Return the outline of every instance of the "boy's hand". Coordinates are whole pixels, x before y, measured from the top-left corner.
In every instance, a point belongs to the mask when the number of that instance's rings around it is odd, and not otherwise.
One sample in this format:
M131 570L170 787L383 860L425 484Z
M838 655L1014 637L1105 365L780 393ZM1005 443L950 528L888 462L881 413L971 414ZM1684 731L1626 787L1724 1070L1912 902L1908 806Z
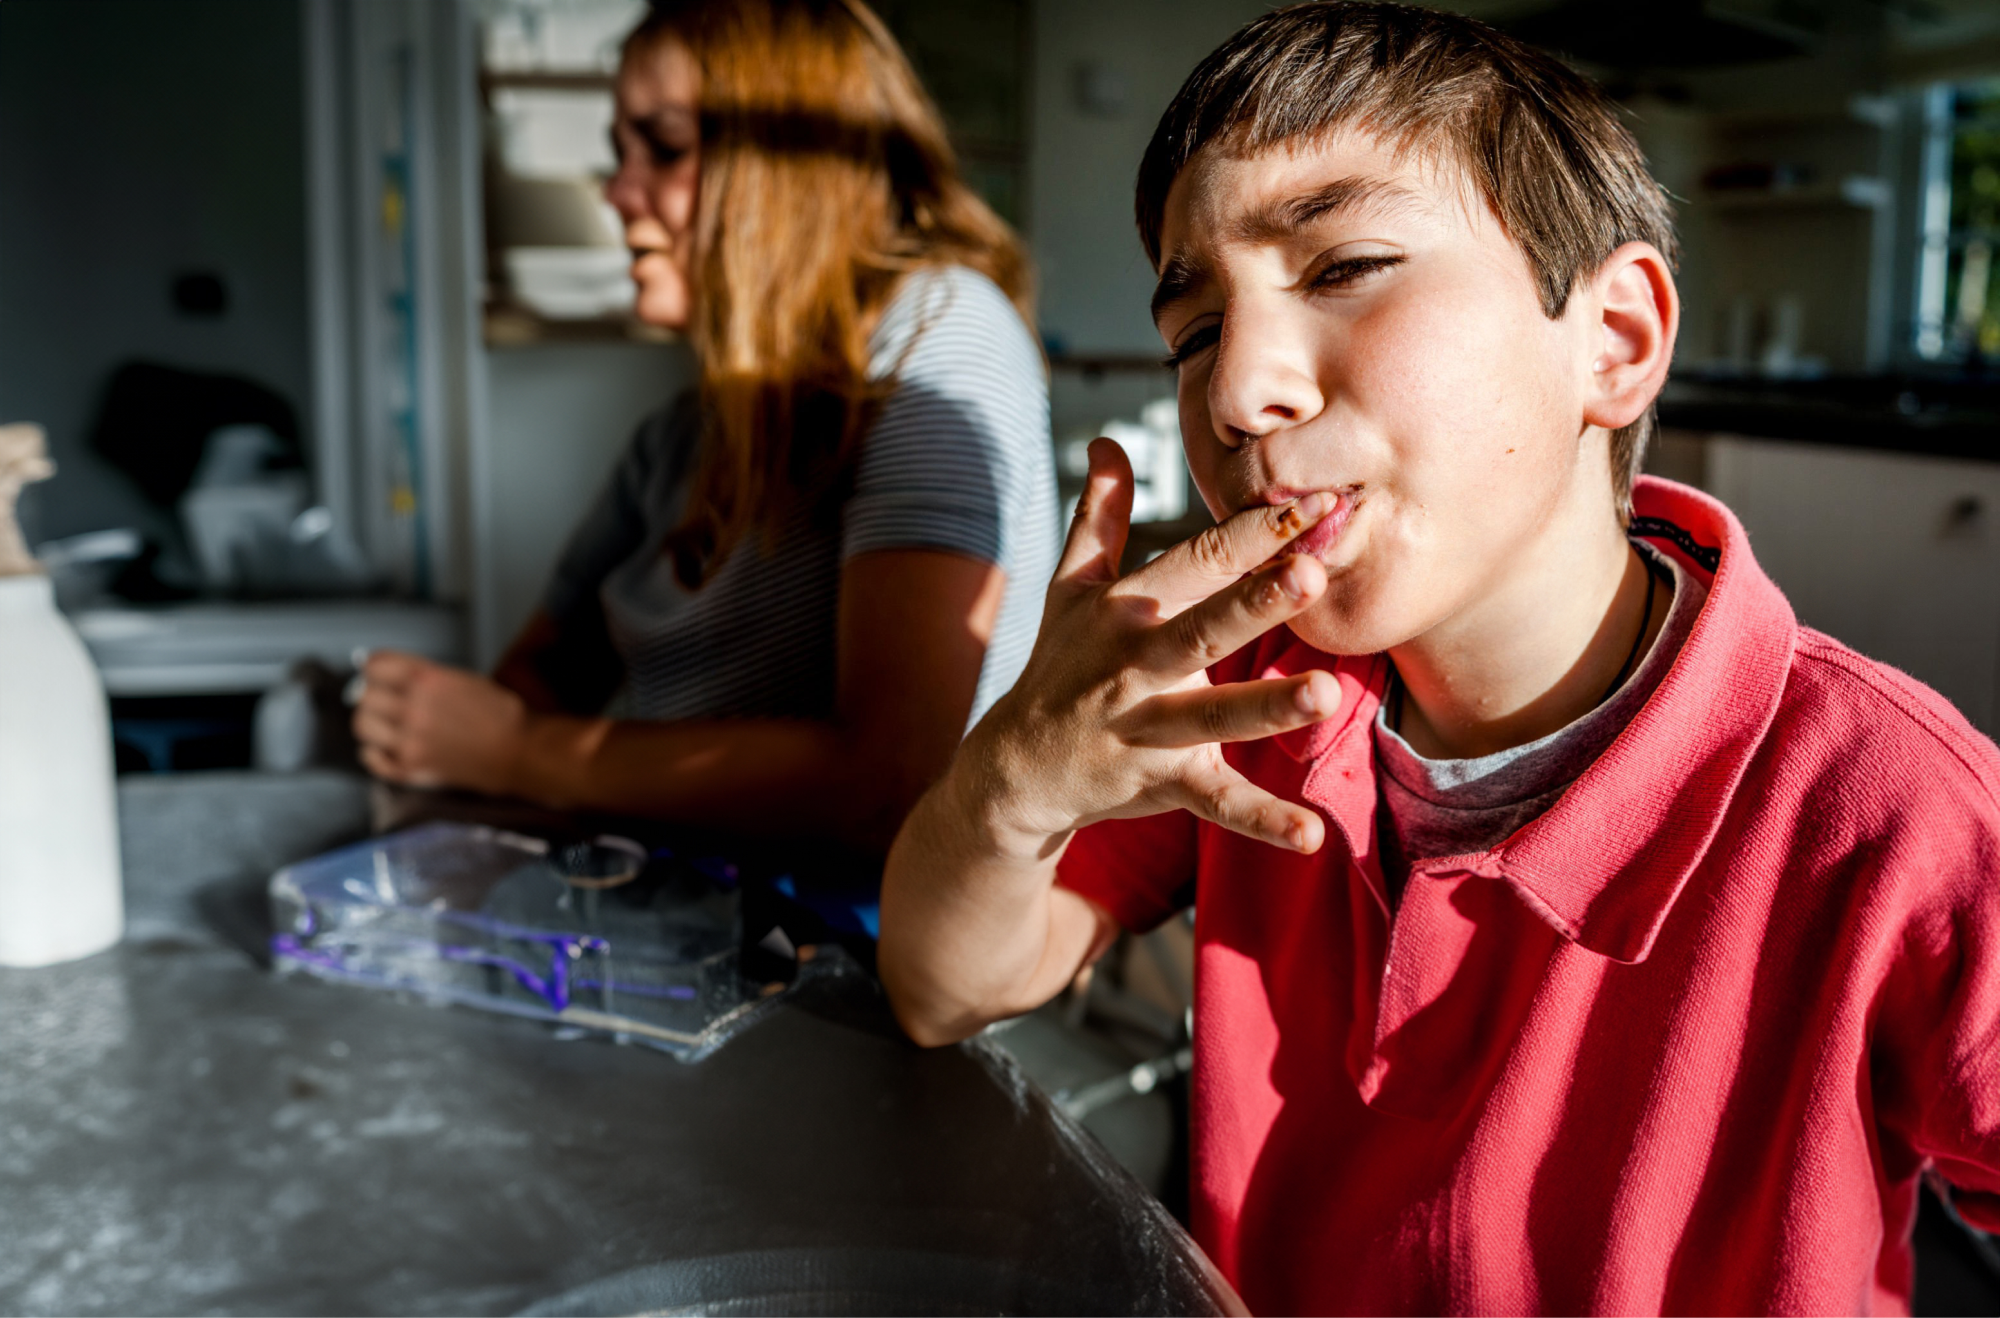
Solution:
M1044 859L1075 829L1101 819L1147 815L1183 808L1224 828L1308 854L1324 842L1320 816L1256 787L1224 762L1219 743L1256 739L1321 721L1337 709L1340 688L1326 671L1219 686L1211 684L1203 670L1310 606L1326 588L1324 566L1307 555L1273 556L1333 508L1334 497L1318 493L1291 504L1242 511L1122 578L1117 571L1129 527L1133 475L1118 445L1102 438L1091 445L1088 482L1050 589L1041 631L1022 677L967 740L969 785L991 839L1021 860Z
M1055 884L1057 859L1074 829L1099 820L1183 809L1248 836L1308 853L1322 845L1325 826L1317 814L1254 786L1223 761L1219 742L1256 739L1322 720L1339 704L1339 687L1328 672L1215 687L1203 670L1310 606L1327 586L1323 565L1304 555L1275 556L1333 507L1331 496L1242 512L1125 577L1118 575L1132 500L1132 471L1117 444L1100 439L1090 447L1091 473L1054 579L1034 650L1019 680L969 734L946 776L919 802L891 850L884 870L878 967L898 1019L913 1039L931 1045L962 1039L991 1021L1032 1009L1053 996L1110 942L1117 929L1109 913Z

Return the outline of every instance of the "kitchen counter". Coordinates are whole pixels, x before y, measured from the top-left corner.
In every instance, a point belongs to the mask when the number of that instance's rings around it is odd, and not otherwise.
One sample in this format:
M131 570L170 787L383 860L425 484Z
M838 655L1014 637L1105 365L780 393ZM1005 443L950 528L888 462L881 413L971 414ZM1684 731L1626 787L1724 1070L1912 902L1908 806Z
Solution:
M1657 403L1661 426L1680 430L1810 442L1930 456L2000 462L2000 384L1854 377L1807 381L1671 379Z
M988 1043L921 1051L900 1037L873 982L857 975L801 994L702 1064L561 1033L539 1024L269 973L252 953L265 933L261 885L272 868L360 833L367 813L360 783L334 775L210 774L122 781L129 938L107 954L44 970L0 970L0 1305L8 1312L626 1312L730 1304L729 1312L1218 1312L1236 1302L1171 1218Z

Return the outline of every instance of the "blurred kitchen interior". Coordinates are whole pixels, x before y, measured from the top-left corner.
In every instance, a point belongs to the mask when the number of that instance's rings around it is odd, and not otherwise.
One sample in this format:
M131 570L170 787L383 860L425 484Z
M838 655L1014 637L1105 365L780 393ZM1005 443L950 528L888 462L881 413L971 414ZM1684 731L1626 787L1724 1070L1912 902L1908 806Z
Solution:
M122 768L289 767L322 755L270 699L253 736L260 695L317 698L286 675L305 657L337 680L357 647L395 646L487 666L534 604L554 555L636 421L690 378L683 351L631 322L618 232L596 196L618 39L644 6L617 0L7 0L0 26L0 418L45 424L61 474L27 495L23 517L112 693ZM1615 89L1681 209L1685 320L1654 467L1725 497L1804 619L1930 682L1991 733L2000 722L2000 0L1476 0L1455 5L1564 51ZM1115 433L1142 472L1140 549L1177 540L1205 520L1181 467L1169 381L1145 310L1152 280L1129 220L1131 175L1159 110L1200 54L1265 6L1252 0L891 0L881 6L943 107L979 189L1028 236L1038 263L1059 457L1072 473L1084 438Z

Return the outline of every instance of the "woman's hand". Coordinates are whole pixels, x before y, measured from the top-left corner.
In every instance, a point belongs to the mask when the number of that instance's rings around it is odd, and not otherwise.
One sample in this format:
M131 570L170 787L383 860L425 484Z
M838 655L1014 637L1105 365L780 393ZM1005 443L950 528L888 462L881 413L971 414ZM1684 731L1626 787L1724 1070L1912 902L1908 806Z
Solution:
M1332 497L1317 493L1295 503L1243 511L1122 578L1117 571L1128 527L1132 483L1128 463L1116 445L1102 440L1092 445L1090 482L1052 585L1035 650L1019 681L972 734L963 752L985 799L982 814L1001 844L1018 846L1024 859L1077 828L1102 819L1141 816L1181 808L1233 831L1299 852L1319 848L1325 828L1317 813L1252 785L1223 760L1220 743L1260 738L1317 722L1335 712L1340 698L1336 679L1324 671L1215 687L1204 669L1310 606L1326 588L1325 568L1307 555L1274 556L1332 508Z
M513 795L532 716L519 695L479 675L404 653L386 651L373 654L363 668L364 688L352 721L363 764L371 773L388 781L415 787L458 787L496 795Z

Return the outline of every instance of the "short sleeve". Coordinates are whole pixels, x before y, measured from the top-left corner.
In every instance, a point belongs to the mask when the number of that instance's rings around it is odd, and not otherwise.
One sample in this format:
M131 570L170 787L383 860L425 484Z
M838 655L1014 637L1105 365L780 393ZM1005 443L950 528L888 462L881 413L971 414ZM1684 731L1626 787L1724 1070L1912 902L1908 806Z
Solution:
M1105 908L1123 928L1137 932L1148 930L1193 904L1197 861L1197 820L1186 811L1177 811L1138 819L1105 821L1080 830L1071 841L1058 866L1058 883Z
M954 268L913 274L885 312L874 342L877 366L896 383L864 441L851 498L843 513L843 557L896 548L940 548L995 564L1005 564L1010 518L1018 525L1043 494L1049 460L1047 389L1036 344L1013 306L992 282L969 270Z
M544 600L544 608L558 626L601 609L597 593L607 576L642 548L653 522L670 511L653 506L668 492L694 441L697 413L691 390L641 423L593 505L571 535L555 567Z

